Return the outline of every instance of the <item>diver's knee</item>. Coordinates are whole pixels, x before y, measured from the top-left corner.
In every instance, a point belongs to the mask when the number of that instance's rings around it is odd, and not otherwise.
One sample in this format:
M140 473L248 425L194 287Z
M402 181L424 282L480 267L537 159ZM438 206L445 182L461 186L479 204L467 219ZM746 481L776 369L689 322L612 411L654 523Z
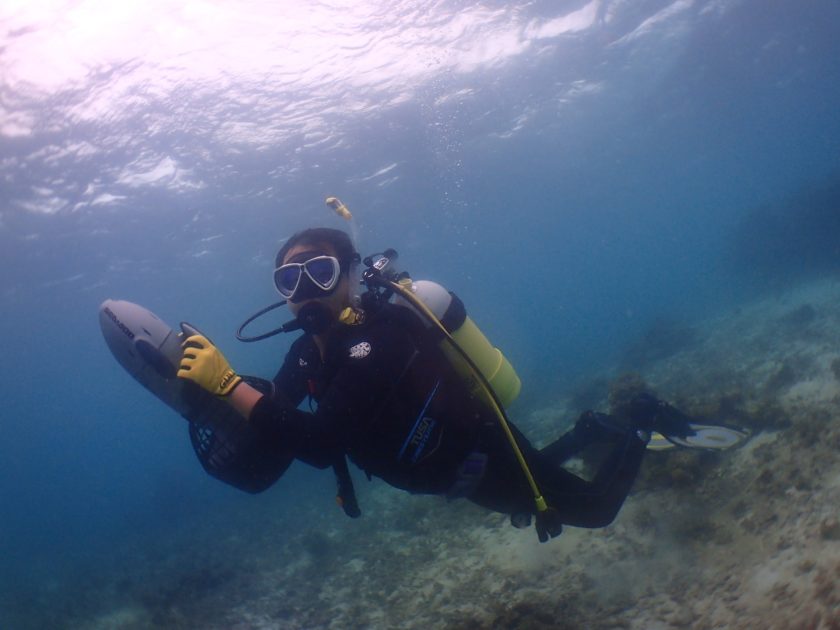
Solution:
M574 434L577 439L582 442L589 442L597 440L603 440L612 441L627 435L629 427L624 424L616 417L602 413L591 411L586 411L581 415L574 428Z

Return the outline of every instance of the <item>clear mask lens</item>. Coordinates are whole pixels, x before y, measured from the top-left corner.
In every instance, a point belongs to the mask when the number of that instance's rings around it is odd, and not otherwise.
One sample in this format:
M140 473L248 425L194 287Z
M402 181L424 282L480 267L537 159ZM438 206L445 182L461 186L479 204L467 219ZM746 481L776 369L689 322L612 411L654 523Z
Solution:
M340 275L340 266L338 260L331 256L318 256L301 263L288 263L277 268L274 273L275 286L282 297L288 300L293 300L300 286L305 274L312 284L322 291L327 292L331 291L337 283Z

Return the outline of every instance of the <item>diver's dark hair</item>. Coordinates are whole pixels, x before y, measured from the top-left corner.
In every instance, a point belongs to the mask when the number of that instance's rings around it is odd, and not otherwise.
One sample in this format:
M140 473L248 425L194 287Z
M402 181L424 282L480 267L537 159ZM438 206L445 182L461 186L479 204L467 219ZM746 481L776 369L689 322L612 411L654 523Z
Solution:
M283 245L278 252L275 261L275 267L279 267L290 249L297 245L317 246L326 244L331 246L335 251L343 274L348 271L352 263L359 262L360 256L356 251L350 238L346 233L337 229L320 227L306 229L291 236Z

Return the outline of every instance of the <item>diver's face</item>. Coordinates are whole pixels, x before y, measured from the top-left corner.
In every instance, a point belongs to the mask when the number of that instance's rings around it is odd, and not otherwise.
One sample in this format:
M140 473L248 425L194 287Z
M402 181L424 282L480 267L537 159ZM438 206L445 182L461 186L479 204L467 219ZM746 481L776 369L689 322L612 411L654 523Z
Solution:
M347 273L342 273L334 290L328 294L318 297L313 297L295 302L288 301L287 305L292 314L296 316L305 305L313 302L317 302L327 307L336 321L341 313L350 304L349 293L349 278ZM336 257L337 253L331 245L324 243L315 245L295 245L284 255L283 264L291 262L301 263L317 256L331 256Z

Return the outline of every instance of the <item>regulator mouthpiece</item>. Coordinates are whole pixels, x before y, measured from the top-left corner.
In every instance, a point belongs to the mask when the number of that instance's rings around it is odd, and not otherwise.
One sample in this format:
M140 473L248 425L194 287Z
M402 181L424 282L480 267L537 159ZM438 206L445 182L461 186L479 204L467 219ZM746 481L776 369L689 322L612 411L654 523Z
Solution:
M326 332L330 327L333 321L333 316L328 307L323 304L316 302L310 302L302 307L297 316L297 321L304 332L315 335Z

